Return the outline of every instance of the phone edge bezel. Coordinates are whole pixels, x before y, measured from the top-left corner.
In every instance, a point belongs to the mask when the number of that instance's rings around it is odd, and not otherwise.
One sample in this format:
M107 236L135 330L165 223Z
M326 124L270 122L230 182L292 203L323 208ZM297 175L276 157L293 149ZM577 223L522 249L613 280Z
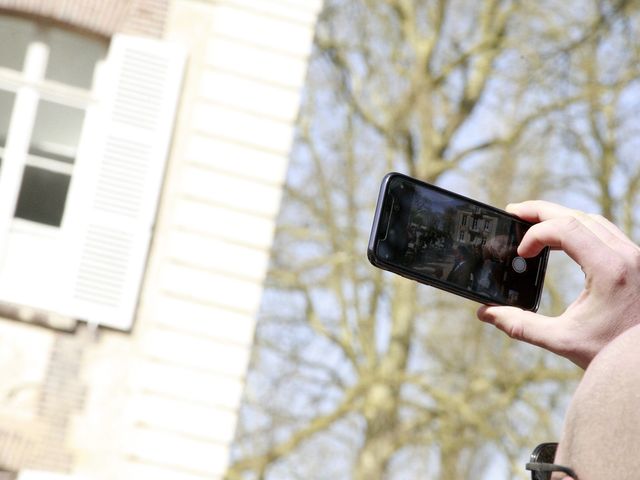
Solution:
M367 249L367 257L373 266L386 270L425 285L431 286L468 299L487 305L515 306L507 303L487 302L491 299L434 279L427 280L416 275L410 270L386 262L378 257L375 252L375 247L378 237L383 208L385 204L384 199L388 183L395 177L401 177L433 189L443 194L452 195L457 198L480 206L528 225L532 226L533 224L506 211L460 194L398 172L390 172L384 176L381 184ZM540 279L532 307L516 306L521 309L533 312L537 312L541 300L549 254L549 248L547 247L539 254L541 259L536 277Z

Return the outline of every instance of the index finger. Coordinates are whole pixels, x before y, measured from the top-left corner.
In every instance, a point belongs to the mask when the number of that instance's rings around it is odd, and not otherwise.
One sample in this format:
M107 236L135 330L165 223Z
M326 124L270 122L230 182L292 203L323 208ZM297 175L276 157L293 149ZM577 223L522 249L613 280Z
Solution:
M574 216L582 212L554 203L541 200L530 200L525 202L509 204L506 208L507 211L523 219L532 223L537 223L555 218Z
M553 218L534 225L526 232L518 248L518 254L526 258L534 257L545 247L561 249L582 267L585 273L598 265L608 261L606 257L614 251L607 245L597 235L574 216L564 216L566 217Z
M507 211L525 220L535 223L556 219L570 217L574 217L597 236L604 243L614 249L622 249L625 251L637 248L618 228L605 218L599 215L590 214L550 202L539 200L533 200L507 206Z

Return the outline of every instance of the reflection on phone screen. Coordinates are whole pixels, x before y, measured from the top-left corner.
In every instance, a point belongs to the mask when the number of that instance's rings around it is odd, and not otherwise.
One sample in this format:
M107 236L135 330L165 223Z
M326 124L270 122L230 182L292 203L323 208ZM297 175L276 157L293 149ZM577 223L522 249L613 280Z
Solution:
M378 244L377 253L380 258L411 270L422 277L432 278L460 289L471 291L491 302L516 305L523 301L522 295L531 295L531 287L534 283L537 266L517 256L517 247L527 229L528 225L498 211L483 207L457 197L395 177L389 182L389 191L392 203L387 234Z

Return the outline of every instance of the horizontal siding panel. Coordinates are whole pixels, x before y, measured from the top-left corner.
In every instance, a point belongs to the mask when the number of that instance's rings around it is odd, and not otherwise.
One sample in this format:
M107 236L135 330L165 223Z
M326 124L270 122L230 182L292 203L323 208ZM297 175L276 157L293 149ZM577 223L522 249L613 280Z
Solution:
M251 79L221 71L205 71L200 79L198 93L203 99L222 105L227 105L245 111L278 119L285 122L293 122L297 116L300 98L300 93L298 89L282 87L265 83L255 79Z
M207 169L192 165L185 168L179 177L178 191L185 193L219 205L227 205L232 208L269 217L275 218L278 212L281 198L281 187L266 185L250 180L222 174Z
M132 382L138 390L160 395L165 395L214 407L236 411L240 402L243 390L243 383L241 379L229 377L221 374L209 373L182 367L171 366L163 363L148 361L142 361L134 368Z
M263 46L267 48L275 49L302 57L308 56L311 40L312 30L311 25L288 21L280 17L263 15L258 12L247 9L234 8L230 5L220 4L216 11L212 24L212 35L218 34Z
M227 446L210 442L198 441L176 434L166 433L151 429L139 428L132 428L123 439L124 444L123 449L126 454L134 459L151 462L159 466L171 467L189 471L193 474L200 473L208 475L219 475L224 473L228 464L229 451Z
M158 297L151 307L154 323L160 326L213 339L222 342L230 342L250 346L252 342L255 326L255 317L251 315L202 303L196 303L190 300L163 295Z
M224 0L225 4L241 8L245 8L253 12L261 14L277 16L290 21L306 24L314 24L317 13L321 7L321 0Z
M199 406L183 401L145 393L134 395L127 407L126 415L136 423L142 424L148 428L178 432L208 441L230 443L233 439L236 423L236 416L235 411L225 410L209 407Z
M47 465L47 470L41 470L21 469L18 478L20 480L78 480L78 477L74 475L63 473L55 473L50 471L51 466Z
M192 116L192 124L195 129L205 133L222 137L238 142L244 142L259 148L263 148L280 152L289 152L293 137L293 129L290 124L280 121L212 104L199 103L194 105Z
M281 185L286 173L289 157L285 154L278 154L241 144L197 134L192 134L187 141L185 152L185 156L188 161L208 166L216 170L239 175L275 185Z
M172 217L176 226L186 228L192 231L210 235L229 241L258 248L270 248L275 226L272 219L252 215L220 206L207 204L203 202L189 199L177 199Z
M196 266L200 268L247 278L261 283L265 276L269 258L268 251L238 245L212 238L181 231L172 231L167 234L166 242L166 253L170 259Z
M258 79L286 87L301 88L306 72L307 66L305 58L296 58L280 53L265 50L255 46L240 44L239 42L219 37L210 39L206 46L204 60L207 66L216 69L220 69L246 76L248 78Z
M190 473L175 469L169 469L165 467L161 467L150 464L140 463L132 461L128 461L121 464L122 466L118 471L120 475L118 478L127 479L137 479L144 480L148 479L159 480L223 480L222 474L216 475L212 475L206 471L200 474Z
M257 311L261 297L262 287L261 282L234 278L227 275L208 272L174 264L166 264L158 275L161 287L164 291L186 296L199 300L252 313Z
M152 329L139 339L139 343L142 353L152 359L157 359L172 363L176 366L190 367L213 373L219 373L231 377L242 378L245 374L249 359L249 348L242 346L217 342L189 335L183 335L173 331L166 331L158 329Z

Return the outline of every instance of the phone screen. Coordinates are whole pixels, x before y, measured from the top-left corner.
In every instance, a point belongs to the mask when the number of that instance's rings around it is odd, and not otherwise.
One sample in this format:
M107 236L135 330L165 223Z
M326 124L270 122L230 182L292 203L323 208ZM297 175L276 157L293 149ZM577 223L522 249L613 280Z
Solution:
M531 310L537 307L547 255L546 251L531 259L525 259L517 255L517 248L530 224L492 207L399 174L391 174L384 193L384 201L379 205L380 213L377 217L378 228L371 234L376 236L373 246L373 263L381 267L484 303L512 305Z

